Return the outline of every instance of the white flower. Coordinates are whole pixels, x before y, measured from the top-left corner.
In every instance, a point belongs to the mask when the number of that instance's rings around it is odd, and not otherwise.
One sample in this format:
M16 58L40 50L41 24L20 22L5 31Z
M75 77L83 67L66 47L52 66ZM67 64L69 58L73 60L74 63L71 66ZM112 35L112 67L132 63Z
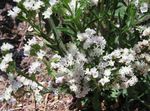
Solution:
M104 50L98 47L97 47L92 50L94 51L91 51L90 56L93 57L95 56L98 57L103 54Z
M90 39L92 40L95 45L96 43L96 46L102 48L100 49L104 49L106 44L106 41L103 36L95 36Z
M1 47L2 52L3 51L6 51L14 48L14 46L8 43L3 43Z
M7 69L9 65L6 63L5 62L1 62L0 65L0 70L6 72L6 68Z
M94 78L98 78L99 74L96 68L94 67L90 69L90 72L93 77Z
M130 85L128 86L133 86L134 85L138 82L138 78L135 76L133 76L126 82Z
M77 36L79 41L83 41L87 39L88 35L85 33L78 33Z
M77 92L78 90L78 89L77 85L73 84L70 86L70 90L74 92Z
M72 54L72 56L76 56L74 55L77 54L78 50L77 46L73 43L69 42L68 44L67 42L68 52Z
M52 14L52 10L50 6L49 8L46 8L48 9L44 12L43 13L42 15L44 16L44 19L50 18L51 14Z
M141 61L136 61L135 64L136 69L139 71L140 71L140 73L144 74L142 75L147 75L149 69L149 65L143 61L139 62Z
M20 81L12 80L11 83L13 91L17 91L18 89L19 88L23 86L23 85Z
M27 56L31 55L30 54L31 46L26 44L25 45L23 48L24 50L24 55Z
M10 53L6 54L4 57L3 55L3 60L2 61L6 63L8 63L14 60L12 58L12 53Z
M24 82L26 78L22 76L17 76L17 80L23 83L24 83Z
M94 35L95 33L96 35L96 31L92 29L88 28L85 30L85 34L86 33L90 36Z
M37 44L37 40L34 36L32 39L28 40L27 44L28 42L28 45L31 45L29 46Z
M3 98L7 101L11 98L11 94L13 90L11 85L8 87L7 87L3 95Z
M65 65L70 66L74 64L74 63L72 54L67 54L66 58L67 60L67 64Z
M14 9L8 11L8 16L12 16L10 17L15 18L21 11L21 9L17 7L12 8Z
M64 77L65 76L60 76L62 77L57 77L55 81L58 85L59 84L63 83Z
M136 7L139 5L139 0L135 0L134 3Z
M25 0L24 4L23 2L24 7L28 10L32 10L33 6L35 3L35 1L33 0L29 1L31 0Z
M82 53L78 53L76 59L78 60L76 61L80 63L81 62L87 62L87 60L86 55Z
M23 84L27 86L30 85L30 84L32 81L25 78L23 82Z
M93 43L94 42L90 39L88 39L84 42L83 47L83 49L88 49Z
M86 68L85 73L87 75L91 75L91 73L89 68Z
M103 84L102 85L103 87L106 83L110 82L110 81L109 77L104 76L103 78L99 80L99 83Z
M77 36L79 41L84 41L85 40L82 33L78 33Z
M130 62L135 60L135 56L133 54L130 54L126 55L122 55L122 57L119 61L119 62L129 64Z
M31 88L34 89L38 88L38 84L36 82L32 81L30 84Z
M132 76L133 74L133 68L130 66L122 66L119 71L119 72L123 78L124 77L126 76L124 75Z
M56 4L57 3L59 2L56 0L49 0L50 5L52 6Z
M97 5L99 0L91 0L93 4L94 3L96 5Z
M141 13L146 13L148 10L148 3L144 3L146 2L142 3L140 9Z
M41 50L37 52L37 56L39 56L37 58L41 59L41 61L46 54L46 52L42 50Z
M108 62L109 66L114 66L115 63L116 62L111 60Z
M150 35L150 27L149 27L144 30L142 35L145 36L146 36Z
M111 75L111 70L110 69L106 69L104 72L104 76L108 77L109 76Z
M61 58L61 56L57 54L53 55L52 59L56 59L60 60Z
M15 2L19 3L21 0L12 0Z
M35 61L37 62L33 62L30 66L29 70L28 71L30 74L35 73L40 70L41 64L39 61Z
M33 10L37 10L41 8L42 5L43 7L44 3L41 1L39 0L35 2L32 8Z
M121 53L120 49L115 49L117 50L114 50L111 54L112 57L116 58L120 58L121 54Z
M59 63L51 62L51 68L55 69L60 68L60 64Z
M148 54L147 55L146 53L145 58L148 63L150 63L150 55Z

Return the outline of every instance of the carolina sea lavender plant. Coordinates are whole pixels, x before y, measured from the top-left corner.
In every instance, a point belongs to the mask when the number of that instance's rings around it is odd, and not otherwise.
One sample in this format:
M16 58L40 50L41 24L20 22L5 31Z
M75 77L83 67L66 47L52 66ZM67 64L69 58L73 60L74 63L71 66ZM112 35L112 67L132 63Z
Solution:
M98 111L100 107L99 103L105 100L108 105L110 101L116 100L121 96L130 98L129 93L133 91L132 89L142 82L147 86L148 86L150 68L150 30L148 22L149 18L149 2L145 0L144 2L135 0L130 1L118 0L107 1L103 0L60 0L13 0L19 4L8 12L8 16L17 17L21 20L26 21L34 30L29 32L33 37L26 42L23 47L25 57L33 57L34 61L31 63L26 72L22 70L16 69L13 59L13 54L9 52L14 48L11 44L5 43L1 46L2 55L0 66L1 71L3 71L13 78L11 80L16 82L16 84L9 83L11 84L6 90L9 96L9 97L2 96L1 100L10 100L12 92L23 86L29 87L36 92L38 102L43 96L39 94L41 90L54 92L57 90L72 94L76 98L79 103L83 105L85 109L93 108L92 110ZM51 84L47 87L45 87L35 79L36 74L40 74L43 70L47 70L47 72L51 77ZM49 56L46 49L51 50L53 56ZM53 84L57 84L57 87L53 88ZM150 91L148 88L146 92ZM142 81L148 81L145 83Z

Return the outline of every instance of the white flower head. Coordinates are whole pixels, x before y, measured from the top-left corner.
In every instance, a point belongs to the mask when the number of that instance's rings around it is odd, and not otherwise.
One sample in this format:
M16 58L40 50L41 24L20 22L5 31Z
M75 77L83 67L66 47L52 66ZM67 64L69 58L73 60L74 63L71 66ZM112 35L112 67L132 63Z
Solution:
M52 59L56 59L60 60L61 58L61 56L57 54L53 55Z
M93 77L94 78L98 78L99 74L97 70L98 69L94 67L90 69L90 72Z
M90 75L91 75L90 69L88 68L86 68L85 73L85 74L89 76Z
M31 55L30 54L31 46L26 44L25 45L23 48L24 50L24 55L27 56Z
M111 74L111 70L110 69L106 69L104 72L104 76L109 77Z
M13 9L8 11L8 16L12 16L10 17L15 18L21 11L21 9L16 6L17 7L13 7Z
M3 51L7 51L14 48L14 46L8 43L3 43L1 47L2 52Z
M55 82L58 84L59 84L63 83L64 77L65 76L60 76L62 77L57 77Z
M30 74L35 73L38 71L40 71L41 63L42 62L37 61L35 62L33 62L30 66L29 70L28 71Z
M78 89L77 85L73 84L70 86L70 90L74 92L77 92L78 90Z
M30 84L31 88L34 89L38 88L38 84L36 82L32 81Z
M12 87L12 85L11 85L7 88L6 89L3 96L4 96L4 98L7 102L10 98L11 100L11 94L13 90Z
M88 34L86 33L82 33L78 32L77 35L77 37L79 41L83 41L87 39L88 38Z
M87 62L87 59L85 54L83 53L78 53L76 57L78 63L79 62Z
M46 54L46 52L42 50L41 50L37 52L37 56L39 56L37 58L41 59L41 61Z
M143 4L142 2L140 9L141 13L146 13L148 10L148 3L144 2Z
M150 35L150 27L149 27L144 30L142 35L145 36L146 36Z
M33 6L35 3L35 1L33 0L25 0L24 4L23 2L24 7L28 10L32 10Z
M96 35L96 31L92 29L88 28L85 30L85 34L86 33L90 36L94 35L95 33Z
M59 2L56 0L49 0L50 5L52 6L56 4L57 3Z
M12 58L13 54L11 53L9 53L7 54L4 56L3 55L3 60L2 61L6 63L8 63L14 60Z
M104 76L103 78L99 80L99 84L100 82L103 87L106 83L110 82L110 81L109 77Z
M32 8L33 10L37 10L41 8L42 5L43 7L44 3L41 1L39 0L35 2Z
M133 75L133 68L130 66L122 66L119 71L119 72L122 78L123 76L123 79L126 75L131 76Z
M78 48L77 48L76 44L69 42L68 44L67 42L68 52L72 54L73 57L78 51Z
M44 16L44 19L50 18L50 17L52 14L52 8L50 7L49 6L45 12L44 11L42 15Z
M21 0L12 0L15 2L19 3Z
M7 69L9 65L7 63L3 62L1 62L0 65L0 70L6 72Z
M92 38L91 40L90 38L86 40L83 45L83 48L86 49L90 48L90 47L93 43Z
M138 82L138 78L135 76L133 76L126 82L130 85L128 86L133 86L134 85Z
M135 0L134 3L137 8L139 4L139 0Z
M28 40L27 44L28 42L28 45L31 45L29 46L37 44L37 40L34 36L32 39Z

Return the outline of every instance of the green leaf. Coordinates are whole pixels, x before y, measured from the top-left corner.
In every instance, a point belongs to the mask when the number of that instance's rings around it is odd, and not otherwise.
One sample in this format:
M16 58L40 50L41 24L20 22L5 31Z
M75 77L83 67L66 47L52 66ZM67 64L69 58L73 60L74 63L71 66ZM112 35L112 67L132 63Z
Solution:
M115 15L116 17L121 16L119 17L123 18L126 12L127 7L122 3L118 3L118 9L115 11Z

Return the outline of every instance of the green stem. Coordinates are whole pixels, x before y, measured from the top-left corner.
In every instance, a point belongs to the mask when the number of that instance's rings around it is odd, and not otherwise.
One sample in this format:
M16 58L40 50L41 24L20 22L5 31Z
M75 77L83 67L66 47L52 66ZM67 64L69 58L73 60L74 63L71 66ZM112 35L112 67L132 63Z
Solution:
M56 27L52 18L51 18L48 20L51 27L53 31L55 38L56 41L60 52L61 54L65 55L66 51L65 45L64 44L62 40L61 41L61 36L60 32L56 29Z

